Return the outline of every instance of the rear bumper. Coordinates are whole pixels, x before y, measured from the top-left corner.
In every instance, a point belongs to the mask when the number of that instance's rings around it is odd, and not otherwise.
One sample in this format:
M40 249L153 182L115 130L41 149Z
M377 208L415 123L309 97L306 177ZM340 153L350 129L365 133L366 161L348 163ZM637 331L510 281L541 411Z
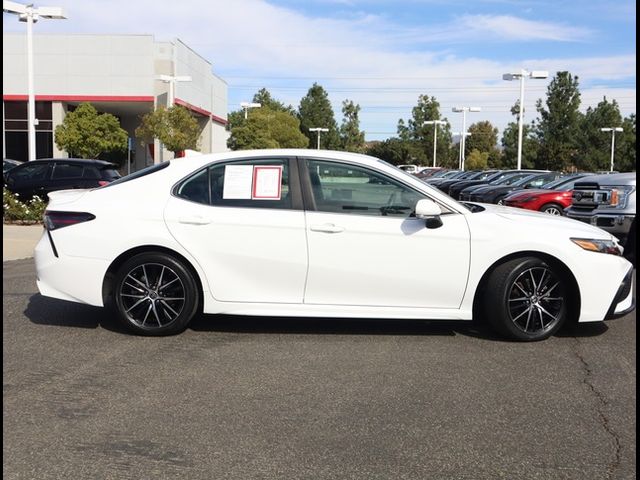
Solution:
M104 277L110 263L105 260L81 257L74 257L54 251L55 243L50 241L46 231L36 246L34 253L37 277L37 286L42 295L54 298L97 306L103 306L102 291L102 285Z
M635 286L635 280L632 267L631 267L621 283L617 292L606 315L605 320L610 320L622 317L626 315L635 309L635 300L634 296Z

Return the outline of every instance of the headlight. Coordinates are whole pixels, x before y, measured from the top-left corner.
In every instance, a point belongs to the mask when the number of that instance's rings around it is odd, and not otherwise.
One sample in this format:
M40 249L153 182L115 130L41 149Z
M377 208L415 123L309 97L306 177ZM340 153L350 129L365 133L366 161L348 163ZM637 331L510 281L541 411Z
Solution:
M623 252L622 249L616 241L610 240L591 239L575 238L571 238L571 241L586 250L595 252L611 254L621 256Z
M608 204L601 205L606 208L625 208L627 201L627 199L631 193L635 190L635 186L617 186L613 187L607 186L603 186L603 188L610 188L610 195L608 200Z
M519 202L529 202L538 200L538 197L534 196L531 196L523 198L516 200Z

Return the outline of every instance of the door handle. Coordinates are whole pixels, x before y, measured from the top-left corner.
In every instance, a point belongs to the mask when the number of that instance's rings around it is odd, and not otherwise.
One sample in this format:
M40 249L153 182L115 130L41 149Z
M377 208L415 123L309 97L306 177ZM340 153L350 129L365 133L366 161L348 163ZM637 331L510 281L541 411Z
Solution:
M310 226L310 230L315 232L334 233L339 233L345 231L344 227L333 225L335 224L324 224L322 225L314 225Z
M191 216L179 217L178 222L183 224L200 225L205 225L211 223L211 222L210 218L194 215L195 216Z

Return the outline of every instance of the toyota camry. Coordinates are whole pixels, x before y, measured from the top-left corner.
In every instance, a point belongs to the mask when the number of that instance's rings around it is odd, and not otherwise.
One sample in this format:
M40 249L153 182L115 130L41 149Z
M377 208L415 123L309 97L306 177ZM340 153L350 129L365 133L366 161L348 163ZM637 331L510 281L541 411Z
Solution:
M598 228L577 221L509 207L458 202L407 173L373 157L349 153L314 150L258 150L180 158L155 165L96 189L53 192L44 217L45 231L35 250L38 289L45 296L114 309L121 322L136 334L165 335L182 332L197 313L313 317L425 319L467 321L477 318L485 320L498 332L515 340L532 341L547 338L568 322L594 322L621 316L634 309L632 265L625 259L615 237Z

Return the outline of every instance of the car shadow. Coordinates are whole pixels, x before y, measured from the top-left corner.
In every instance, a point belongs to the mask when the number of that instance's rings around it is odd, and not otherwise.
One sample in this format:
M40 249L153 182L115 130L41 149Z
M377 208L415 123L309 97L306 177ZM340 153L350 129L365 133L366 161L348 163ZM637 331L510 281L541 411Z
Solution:
M212 332L246 334L359 335L420 336L452 336L459 335L481 339L502 342L513 342L494 333L487 325L477 322L462 322L435 320L391 319L320 318L312 317L269 317L201 314L192 319L188 329L199 332ZM101 328L121 334L131 334L128 330L121 326L114 313L107 309L54 299L35 294L31 296L24 314L33 323L39 325L92 329ZM567 326L555 335L559 337L590 337L604 334L609 328L602 322Z
M35 294L30 297L27 307L23 313L32 323L39 325L70 327L90 329L95 329L100 327L118 333L128 333L126 329L121 326L114 314L108 309L67 301L45 297L39 294Z

